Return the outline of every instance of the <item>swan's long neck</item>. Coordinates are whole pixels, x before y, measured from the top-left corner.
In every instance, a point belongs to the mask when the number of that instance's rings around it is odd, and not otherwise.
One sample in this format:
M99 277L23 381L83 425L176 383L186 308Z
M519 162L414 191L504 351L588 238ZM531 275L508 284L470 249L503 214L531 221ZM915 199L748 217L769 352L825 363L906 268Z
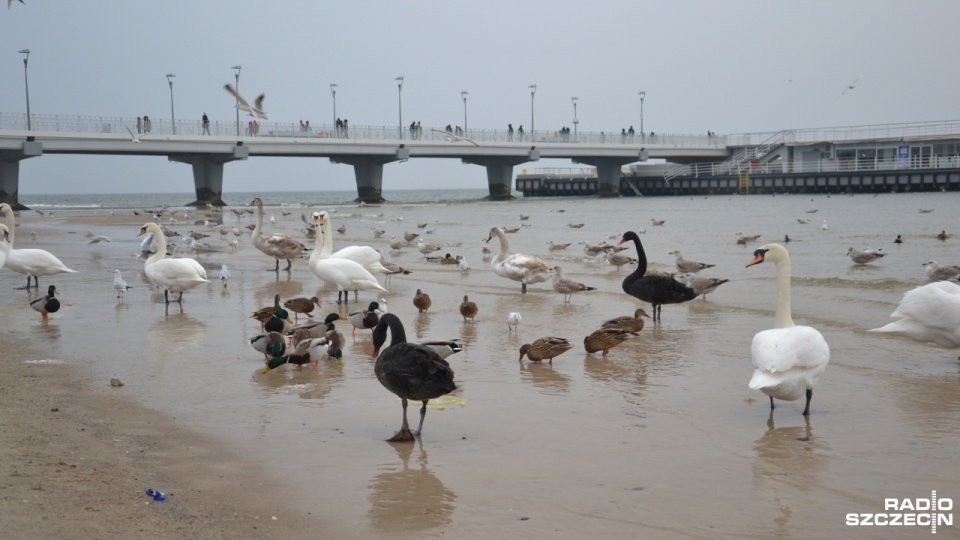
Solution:
M262 202L258 202L257 207L257 221L254 229L252 232L252 238L260 237L263 220L263 207Z
M789 256L785 256L776 262L777 272L777 302L775 316L775 328L786 328L795 326L791 314L791 268Z
M310 257L309 260L311 264L320 259L329 256L322 253L324 247L325 239L323 238L324 232L322 227L318 227L315 236L315 246L313 252Z
M155 253L145 261L145 266L156 262L165 258L166 254L167 245L163 231L158 225L154 225L148 228L148 232L152 232L157 243L157 252Z
M505 260L509 252L509 246L508 241L505 235L501 230L497 229L495 233L499 240L499 249L494 259L497 263Z
M634 272L629 275L627 279L631 281L641 278L645 275L647 268L647 258L643 246L638 238L634 238L633 240L637 254L638 265Z
M324 257L328 257L333 253L332 232L332 225L329 216L325 216L323 223L323 241L322 248L320 251L320 256ZM318 244L318 250L322 247Z
M10 208L9 204L3 203L2 210L4 215L6 219L9 223L9 243L12 250L15 238L15 217L11 207Z

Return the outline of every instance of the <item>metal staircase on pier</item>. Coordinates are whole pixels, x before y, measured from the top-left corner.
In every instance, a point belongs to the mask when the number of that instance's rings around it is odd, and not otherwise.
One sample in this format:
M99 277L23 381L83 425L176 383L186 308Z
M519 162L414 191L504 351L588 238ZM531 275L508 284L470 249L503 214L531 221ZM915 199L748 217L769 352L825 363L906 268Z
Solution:
M728 174L739 174L745 170L749 170L751 161L761 160L793 138L796 130L782 130L755 146L745 146L739 149L729 158L725 161L720 163L691 165L679 164L674 164L663 173L664 180L668 182L674 178L680 176L707 174L711 175Z

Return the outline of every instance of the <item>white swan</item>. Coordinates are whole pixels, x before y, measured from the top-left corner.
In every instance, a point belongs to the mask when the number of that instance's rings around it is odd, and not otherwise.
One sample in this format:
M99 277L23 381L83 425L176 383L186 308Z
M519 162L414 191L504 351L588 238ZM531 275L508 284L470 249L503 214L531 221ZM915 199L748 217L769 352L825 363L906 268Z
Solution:
M806 394L806 405L802 415L808 415L813 388L829 363L830 349L820 332L811 327L794 325L791 315L790 300L791 272L788 251L780 244L767 244L754 252L754 258L746 266L752 266L768 260L775 263L777 270L777 304L775 316L775 328L757 333L753 339L751 348L755 371L749 385L750 389L759 389L770 397L771 409L774 408L773 398L790 401L795 400Z
M0 270L4 267L11 248L9 241L9 230L6 225L0 223Z
M553 277L553 269L546 263L538 257L520 253L510 254L508 241L502 230L498 226L490 229L487 243L495 236L499 237L500 246L498 251L491 261L491 265L496 274L502 277L521 282L522 286L521 290L524 295L526 293L527 285L547 281Z
M338 290L338 304L343 303L343 292L374 289L387 292L370 272L355 261L348 259L325 257L321 254L323 247L322 234L317 234L315 248L309 260L309 266L312 272L320 279L326 283L335 285ZM314 215L314 224L319 227L320 223L320 215Z
M158 245L157 252L147 259L144 264L144 270L151 283L164 289L164 296L166 303L169 303L168 292L181 293L176 302L182 302L182 295L184 291L205 283L209 283L206 272L202 266L195 260L191 258L184 258L166 259L166 239L161 229L156 223L148 222L143 225L138 236L152 232Z
M947 281L938 281L914 289L905 293L902 300L891 316L899 319L880 328L868 330L874 332L899 334L921 342L931 342L945 348L960 348L960 285Z
M347 259L355 261L372 273L392 274L381 262L382 254L370 246L357 245L348 246L334 252L332 240L332 220L326 211L313 212L314 219L319 218L320 226L319 230L323 236L323 244L319 256Z
M263 203L261 198L255 197L248 206L257 206L257 221L251 236L253 245L263 253L274 258L276 262L275 272L279 270L279 260L282 258L287 260L288 264L285 270L290 270L292 265L291 259L300 257L304 252L304 246L290 236L275 233L271 234L261 234L263 219Z
M9 249L6 259L6 266L15 272L26 275L28 279L26 288L30 288L30 277L34 278L34 287L39 288L37 276L48 276L63 273L75 273L76 271L67 267L54 255L44 249L15 249L15 218L11 206L6 203L0 203L0 209L8 221L8 229Z

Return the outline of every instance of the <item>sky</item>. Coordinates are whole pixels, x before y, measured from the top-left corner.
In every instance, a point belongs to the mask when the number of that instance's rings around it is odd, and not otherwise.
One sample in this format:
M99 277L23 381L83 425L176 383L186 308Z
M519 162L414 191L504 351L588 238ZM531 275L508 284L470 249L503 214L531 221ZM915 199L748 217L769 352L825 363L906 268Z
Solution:
M21 49L28 48L31 113L49 114L169 118L170 95L165 75L173 72L176 118L200 118L205 111L213 121L235 119L234 101L221 87L234 79L233 65L241 65L240 90L247 97L266 92L265 108L278 123L310 120L313 127L332 121L331 83L337 83L336 113L355 125L397 125L397 76L403 76L403 123L418 120L425 127L463 124L462 90L467 90L468 127L493 129L530 123L530 84L538 85L535 100L537 131L573 125L572 97L578 97L579 130L617 132L632 125L640 131L640 90L647 92L642 110L646 132L720 134L955 119L960 89L960 69L956 69L956 21L960 19L960 3L953 0L807 0L803 1L627 0L568 1L564 0L274 0L269 2L241 0L27 0L0 7L0 112L26 112ZM20 194L70 193L193 192L192 169L161 157L47 156L21 161ZM353 168L320 158L254 158L225 165L224 191L356 190ZM487 184L484 168L455 160L415 159L384 166L383 190L450 188L483 189ZM514 170L577 166L563 159L518 165ZM856 79L855 89L841 93Z

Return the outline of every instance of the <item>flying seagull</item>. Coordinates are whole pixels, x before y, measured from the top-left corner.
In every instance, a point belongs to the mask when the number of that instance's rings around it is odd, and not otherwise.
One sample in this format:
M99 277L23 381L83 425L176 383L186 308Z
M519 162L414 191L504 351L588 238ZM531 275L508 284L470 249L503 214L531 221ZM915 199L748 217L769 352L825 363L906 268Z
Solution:
M238 102L235 108L248 112L249 115L257 118L268 119L269 115L262 110L262 103L266 94L262 93L255 100L255 106L251 106L237 91L231 84L225 84L224 89L234 96Z
M854 81L847 86L841 93L841 95L845 94L847 91L855 89L855 84L863 77L857 77Z
M8 10L10 9L13 2L13 0L8 0ZM25 5L24 0L19 0L20 3Z
M450 142L454 143L457 142L464 141L474 145L475 146L479 146L479 144L472 140L468 138L461 136L456 135L447 131L433 128L432 131L440 133Z
M140 143L141 142L138 135L135 135L132 131L128 126L125 126L127 130L130 134L132 139L132 142L136 143Z

